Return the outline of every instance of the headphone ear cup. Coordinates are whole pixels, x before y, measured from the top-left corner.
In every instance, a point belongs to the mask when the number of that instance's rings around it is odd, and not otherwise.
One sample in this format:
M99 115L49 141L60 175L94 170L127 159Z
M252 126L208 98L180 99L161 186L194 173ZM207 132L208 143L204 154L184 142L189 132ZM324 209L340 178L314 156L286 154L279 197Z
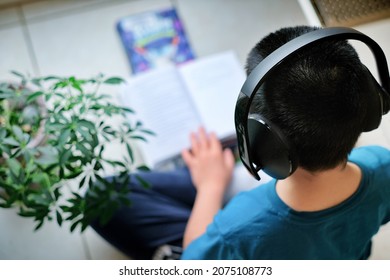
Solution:
M271 124L258 114L249 115L248 122L248 133L250 146L249 150L253 163L260 169L275 179L285 179L294 172L297 167L297 162L295 154L291 152L290 146L285 138L279 129Z
M387 94L384 90L378 83L369 70L363 65L365 70L367 74L365 83L367 87L368 98L366 108L367 106L367 113L365 119L365 121L362 132L368 132L378 128L381 122L383 112L386 112L388 105L388 100L386 100Z

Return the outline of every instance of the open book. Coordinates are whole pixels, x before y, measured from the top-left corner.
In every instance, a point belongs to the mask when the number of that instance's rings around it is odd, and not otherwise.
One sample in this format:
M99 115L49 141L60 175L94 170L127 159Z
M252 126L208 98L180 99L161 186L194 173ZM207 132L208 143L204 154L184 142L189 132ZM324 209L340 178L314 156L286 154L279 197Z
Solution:
M197 130L199 126L204 126L207 131L214 131L220 139L235 138L234 111L238 94L245 79L245 75L241 65L233 52L229 51L194 60L179 66L170 65L138 74L129 80L121 95L123 104L135 110L138 117L148 129L152 130L157 135L148 138L148 143L141 147L148 165L154 167L161 162L179 155L182 149L189 147L189 133Z

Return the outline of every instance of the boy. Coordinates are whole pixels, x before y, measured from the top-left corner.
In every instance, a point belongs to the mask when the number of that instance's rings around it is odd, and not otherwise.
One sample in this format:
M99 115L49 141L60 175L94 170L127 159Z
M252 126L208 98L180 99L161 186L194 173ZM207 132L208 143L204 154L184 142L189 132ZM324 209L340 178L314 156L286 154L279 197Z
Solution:
M390 221L390 151L379 147L368 147L352 150L360 134L367 110L365 89L366 73L353 48L345 42L331 40L318 44L289 60L265 82L264 93L257 95L252 111L260 113L279 127L295 146L299 159L299 166L293 174L284 180L273 180L252 190L239 194L222 210L224 192L231 179L235 159L229 149L224 151L214 133L208 134L202 129L190 136L191 149L181 152L189 171L181 170L170 173L147 173L142 176L153 186L147 190L140 188L135 181L131 183L133 206L122 208L106 226L93 225L96 231L117 247L133 258L151 258L159 246L167 243L170 252L183 244L184 252L181 259L366 259L370 256L371 239L381 225ZM302 27L286 28L270 34L258 43L249 54L246 67L248 75L258 63L278 47L298 36L317 28ZM164 255L161 249L157 255Z
M263 93L257 95L253 112L257 112L279 127L295 146L299 161L298 169L285 180L274 180L251 191L242 193L233 199L221 212L217 213L222 206L221 197L230 175L231 157L217 148L215 138L206 136L205 131L200 131L198 137L192 136L192 151L183 151L183 157L189 168L197 193L194 206L184 236L184 249L183 259L366 259L370 256L371 239L381 225L390 221L390 151L379 147L368 147L352 150L362 130L366 114L373 113L367 111L366 72L355 51L347 42L330 40L316 44L288 60L265 82ZM296 37L316 29L302 26L282 29L269 35L259 42L249 54L246 67L248 75L260 61L280 46Z

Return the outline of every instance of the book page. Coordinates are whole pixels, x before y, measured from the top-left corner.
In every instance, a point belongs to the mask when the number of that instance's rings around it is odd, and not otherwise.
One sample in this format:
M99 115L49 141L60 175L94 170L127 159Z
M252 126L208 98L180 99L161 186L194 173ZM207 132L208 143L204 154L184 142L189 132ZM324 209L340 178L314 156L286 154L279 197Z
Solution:
M163 67L140 74L129 80L122 93L122 100L124 105L134 110L136 114L134 119L140 119L146 128L151 130L157 135L148 137L148 142L141 147L145 157L146 163L152 166L161 161L176 155L183 149L189 146L189 133L200 126L200 122L199 117L190 100L187 92L174 65Z
M191 97L207 130L216 132L218 138L223 138L235 135L234 112L238 95L246 77L242 67L233 51L228 51L189 62L179 68L180 73L191 95Z

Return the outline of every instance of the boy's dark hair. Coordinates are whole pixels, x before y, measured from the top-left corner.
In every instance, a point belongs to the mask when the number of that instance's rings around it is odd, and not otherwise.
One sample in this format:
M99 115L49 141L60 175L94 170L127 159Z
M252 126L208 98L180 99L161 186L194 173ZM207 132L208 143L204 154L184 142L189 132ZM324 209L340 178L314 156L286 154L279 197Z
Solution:
M315 44L301 51L281 64L275 72L267 78L254 100L251 111L259 113L264 117L279 127L295 148L299 159L299 166L308 171L314 172L333 168L347 161L347 157L354 146L361 132L366 114L368 114L366 106L368 98L366 83L368 76L354 48L345 41L329 40ZM246 69L248 74L268 55L276 49L291 40L305 33L319 29L314 27L302 26L284 28L270 34L261 40L250 52L247 59Z

